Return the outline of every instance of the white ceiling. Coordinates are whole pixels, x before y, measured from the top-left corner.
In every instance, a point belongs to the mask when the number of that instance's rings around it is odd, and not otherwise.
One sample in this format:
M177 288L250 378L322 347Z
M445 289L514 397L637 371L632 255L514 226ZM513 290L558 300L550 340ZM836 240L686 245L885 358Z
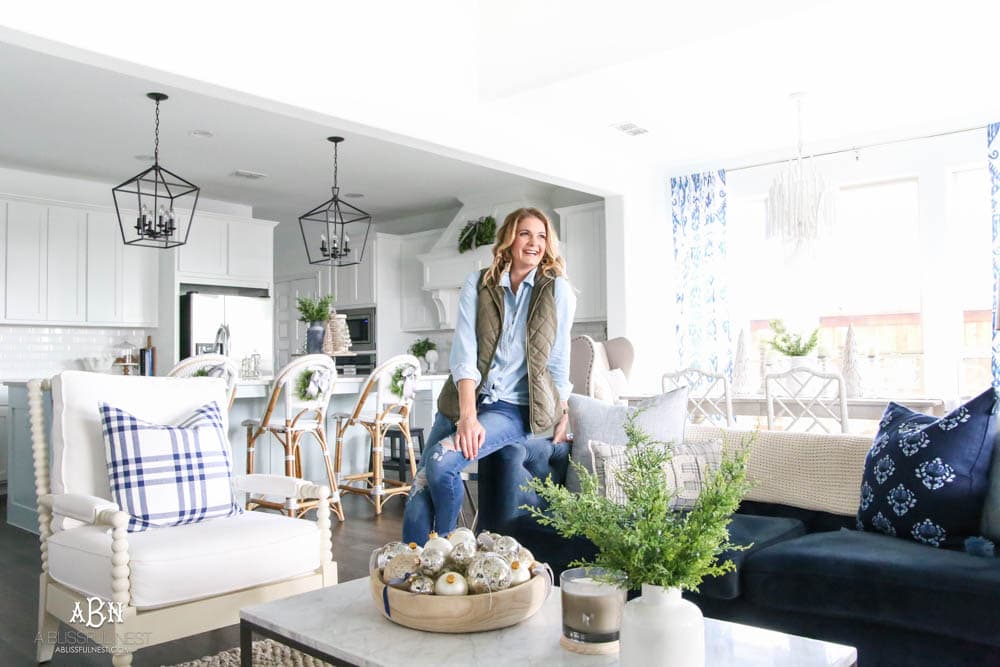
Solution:
M175 0L170 13L129 0L107 0L102 17L84 2L24 2L6 8L0 22L13 29L120 60L106 66L135 75L138 70L219 99L269 100L304 117L340 119L355 131L343 148L344 189L366 191L365 206L434 208L472 182L486 186L497 174L476 172L466 161L594 191L622 191L622 166L645 165L658 177L707 165L729 167L793 154L796 121L789 94L804 90L806 153L973 127L1000 120L995 50L1000 4L994 0L951 0L947 3L906 0L714 0L705 2L629 0L444 0L343 3L308 1L280 6L251 0ZM185 131L204 124L198 100L185 93L164 106L165 123L176 123L177 136L164 135L164 162L194 180L231 193L225 173L240 167L272 173L260 195L276 202L274 209L299 210L325 187L323 138L333 128L242 109L243 104L217 104L213 142L194 142ZM106 95L111 75L94 73L87 86L76 88L85 105L72 104L49 89L33 94L34 106L13 111L0 104L0 122L38 114L52 140L14 136L16 142L36 142L20 151L38 161L58 160L89 137L59 141L67 118L80 117L82 133L105 131L78 158L100 161L109 175L134 171L133 153L148 152L148 117L140 81L114 99ZM4 57L0 75L25 88L36 87L44 73ZM432 157L382 141L381 149L372 137L388 138L462 160L437 164ZM629 138L608 128L611 123L628 120L648 128L648 134ZM377 188L385 170L398 168L391 187ZM193 159L190 168L170 161L171 151L179 159ZM76 74L58 78L65 85L75 84ZM8 149L4 133L0 161Z
M326 137L339 134L347 139L340 146L339 182L342 193L362 193L366 197L346 200L385 221L416 213L451 209L457 205L457 196L540 187L537 181L351 132L197 94L0 42L0 87L4 102L0 106L0 165L118 184L148 166L150 159L137 160L135 156L152 155L154 105L144 94L156 89L171 96L161 104L160 164L200 186L202 197L254 206L256 217L289 221L330 197L334 152ZM237 168L268 174L266 179L249 181L231 176ZM425 216L404 231L419 231L421 224L441 225L441 217ZM190 130L210 130L215 136L209 139L195 138ZM564 198L573 194L556 187Z

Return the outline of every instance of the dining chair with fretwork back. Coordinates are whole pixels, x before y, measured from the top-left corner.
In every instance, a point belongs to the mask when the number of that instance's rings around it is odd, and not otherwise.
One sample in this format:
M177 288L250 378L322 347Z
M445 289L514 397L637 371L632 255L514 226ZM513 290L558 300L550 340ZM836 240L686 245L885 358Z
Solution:
M709 423L720 426L732 427L735 423L732 402L730 381L725 375L700 370L696 368L687 368L662 375L662 391L667 392L686 385L689 389L688 412L689 420L693 423Z
M783 372L766 374L764 381L768 429L776 429L783 420L791 420L783 424L783 430L798 431L849 432L848 412L845 385L840 373L826 373L800 365Z
M332 510L342 522L344 516L325 429L326 413L337 378L335 365L331 357L321 354L311 354L294 359L278 372L274 380L269 400L261 419L248 419L241 423L247 430L247 473L253 475L256 446L263 436L270 435L284 448L285 476L293 478L302 478L301 448L304 436L311 435L321 448L331 492L328 501ZM278 509L293 517L300 517L319 503L318 499L287 499L281 503L264 496L250 496L247 501L247 509L265 508Z
M414 395L421 373L420 362L412 355L405 354L392 357L375 368L363 384L353 411L333 415L336 421L335 470L341 491L365 496L374 504L376 514L380 514L386 499L399 495L403 496L409 492L412 484L399 480L385 479L383 444L387 431L392 427L401 430L407 450L411 480L416 476L416 464L411 437L409 419ZM370 463L370 469L361 473L343 474L344 438L347 430L358 425L365 430L369 439L370 451L366 457Z

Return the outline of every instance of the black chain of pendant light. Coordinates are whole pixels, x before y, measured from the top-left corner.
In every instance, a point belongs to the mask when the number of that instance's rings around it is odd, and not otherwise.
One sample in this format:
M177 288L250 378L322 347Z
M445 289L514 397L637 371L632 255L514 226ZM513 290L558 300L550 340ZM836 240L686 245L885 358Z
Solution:
M168 99L167 94L152 92L146 95L155 102L154 141L154 162L152 166L129 179L112 190L118 220L123 242L130 245L168 249L185 244L189 236L200 191L194 184L159 165L160 102ZM178 208L177 203L183 204L183 210Z
M340 199L339 192L339 144L344 141L343 137L333 136L326 139L334 144L333 185L331 189L332 197L299 217L300 228L309 264L336 266L346 266L358 264L362 261L373 219L371 215L357 207Z

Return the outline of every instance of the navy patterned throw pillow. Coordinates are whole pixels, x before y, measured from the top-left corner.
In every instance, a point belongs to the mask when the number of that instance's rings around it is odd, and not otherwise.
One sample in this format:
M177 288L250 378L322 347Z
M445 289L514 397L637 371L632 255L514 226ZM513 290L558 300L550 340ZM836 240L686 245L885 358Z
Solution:
M989 483L989 474L996 424L994 412L995 392L990 389L942 418L917 413L901 405L890 403L883 414L880 427L866 458L857 520L858 530L873 531L938 547L961 548L965 538L980 534L980 518Z

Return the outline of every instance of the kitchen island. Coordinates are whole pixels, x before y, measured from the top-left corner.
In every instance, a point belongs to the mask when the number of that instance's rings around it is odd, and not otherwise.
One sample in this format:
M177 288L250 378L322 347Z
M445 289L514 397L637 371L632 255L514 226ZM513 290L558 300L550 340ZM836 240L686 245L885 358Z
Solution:
M8 388L9 415L7 420L8 438L8 487L7 520L9 524L34 533L38 533L37 512L31 440L28 419L27 380L5 380L3 384ZM262 419L270 396L272 377L238 381L235 403L230 411L228 433L232 450L234 471L238 474L246 473L246 429L240 424L246 419ZM329 417L340 412L348 413L353 410L367 376L338 376L327 413L327 433L332 455L335 437L335 420ZM447 379L448 375L425 375L419 380L410 424L428 431L435 415L437 397ZM349 430L345 438L342 474L362 472L368 469L370 448L365 431L359 427ZM284 453L280 445L269 436L259 439L256 447L254 472L284 474ZM320 447L309 435L302 442L303 478L326 484L326 473ZM46 392L44 401L46 433L51 433L51 394ZM275 415L282 416L280 403ZM48 458L52 462L51 447Z

